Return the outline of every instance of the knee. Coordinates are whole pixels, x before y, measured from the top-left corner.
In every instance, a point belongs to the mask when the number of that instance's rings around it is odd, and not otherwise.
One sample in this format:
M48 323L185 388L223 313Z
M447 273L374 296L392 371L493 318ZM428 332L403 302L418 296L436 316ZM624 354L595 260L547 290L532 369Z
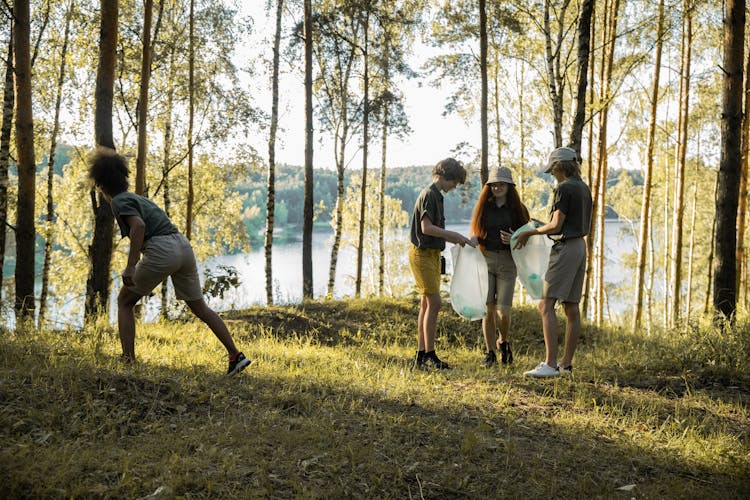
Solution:
M117 301L118 309L132 309L140 298L141 297L134 297L130 292L123 288L118 295Z

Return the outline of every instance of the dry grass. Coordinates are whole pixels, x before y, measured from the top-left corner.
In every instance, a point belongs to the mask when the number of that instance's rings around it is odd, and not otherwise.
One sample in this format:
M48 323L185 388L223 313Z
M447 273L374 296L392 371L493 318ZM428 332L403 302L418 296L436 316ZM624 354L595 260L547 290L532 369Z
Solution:
M110 326L79 332L4 332L0 338L0 489L8 497L154 497L397 498L747 498L750 494L750 444L748 410L750 379L746 366L749 338L742 328L723 333L697 328L650 337L617 330L586 329L576 360L576 378L540 381L524 379L520 373L536 364L543 354L538 315L534 309L516 310L513 322L516 363L510 368L480 369L479 323L467 323L446 310L440 317L439 353L456 367L446 372L411 372L410 366L416 305L409 301L350 301L252 309L226 315L240 345L255 363L239 377L225 378L223 350L202 324L176 322L141 326L136 349L142 362L134 367L119 365L116 336Z

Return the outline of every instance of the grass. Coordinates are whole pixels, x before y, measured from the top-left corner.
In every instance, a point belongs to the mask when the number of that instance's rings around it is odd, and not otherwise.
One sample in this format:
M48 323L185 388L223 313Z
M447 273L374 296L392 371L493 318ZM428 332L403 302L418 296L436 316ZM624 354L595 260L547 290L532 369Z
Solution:
M414 349L415 303L407 300L353 300L282 307L255 308L225 315L240 347L255 362L237 378L224 377L225 353L204 325L188 322L140 325L136 347L141 363L132 367L119 364L116 332L106 324L79 332L5 331L0 336L0 489L6 497L201 498L323 498L748 498L750 494L750 443L748 410L750 375L746 367L750 341L745 325L721 332L698 326L652 336L615 329L586 328L577 354L574 379L527 380L520 373L534 366L544 355L538 313L529 307L514 310L513 333L516 362L511 368L483 369L479 324L466 322L445 308L439 320L438 352L456 368L443 372L413 372L408 368Z

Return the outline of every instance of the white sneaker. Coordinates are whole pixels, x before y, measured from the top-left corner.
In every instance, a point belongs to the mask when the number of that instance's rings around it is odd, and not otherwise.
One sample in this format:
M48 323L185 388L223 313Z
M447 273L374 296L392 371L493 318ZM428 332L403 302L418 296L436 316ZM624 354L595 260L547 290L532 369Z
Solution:
M524 372L524 376L527 376L539 378L556 377L560 375L559 370L550 366L543 362L534 369L529 371Z

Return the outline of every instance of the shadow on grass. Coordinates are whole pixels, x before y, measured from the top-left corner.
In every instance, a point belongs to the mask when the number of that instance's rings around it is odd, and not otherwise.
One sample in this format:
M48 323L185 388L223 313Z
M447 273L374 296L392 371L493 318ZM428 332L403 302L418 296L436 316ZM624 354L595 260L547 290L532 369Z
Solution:
M228 378L199 367L180 369L150 363L129 369L108 358L56 353L55 346L40 346L33 350L4 339L0 343L2 366L0 426L4 445L0 454L1 487L9 497L69 496L134 498L147 495L162 487L165 496L238 497L312 497L445 498L632 497L746 498L750 493L747 455L732 467L689 458L689 450L641 441L617 423L617 415L589 426L586 419L563 418L589 409L574 406L578 390L620 409L622 415L637 418L637 398L584 382L556 381L526 381L511 377L501 383L478 385L483 397L468 399L461 396L468 383L477 383L475 374L460 369L446 373L403 372L395 374L417 390L391 394L388 385L373 383L370 390L355 389L345 378L327 383L269 366L251 367L239 377ZM374 378L397 359L387 356L361 369ZM662 399L659 413L669 414L670 403ZM636 485L633 491L618 491L618 487Z

